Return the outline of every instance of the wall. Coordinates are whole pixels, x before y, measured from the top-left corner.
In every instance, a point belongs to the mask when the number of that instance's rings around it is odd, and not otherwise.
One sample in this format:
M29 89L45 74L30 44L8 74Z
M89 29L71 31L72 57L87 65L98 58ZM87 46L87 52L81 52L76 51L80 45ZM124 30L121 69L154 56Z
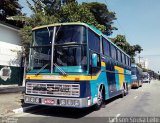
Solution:
M21 67L22 59L21 55L22 53L22 47L20 42L21 42L19 34L19 30L13 28L2 24L0 22L0 85L4 85L15 84L21 85L22 84L23 76L23 68Z
M16 29L13 28L0 23L0 41L8 43L17 45L21 45L20 41L21 43L21 40L19 35L19 31L20 30Z

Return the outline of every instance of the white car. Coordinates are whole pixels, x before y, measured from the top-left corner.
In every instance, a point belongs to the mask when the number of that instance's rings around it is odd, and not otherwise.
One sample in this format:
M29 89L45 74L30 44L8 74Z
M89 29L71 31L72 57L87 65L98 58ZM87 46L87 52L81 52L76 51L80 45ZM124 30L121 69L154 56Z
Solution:
M150 76L147 72L143 72L143 80L144 84L145 82L150 83Z

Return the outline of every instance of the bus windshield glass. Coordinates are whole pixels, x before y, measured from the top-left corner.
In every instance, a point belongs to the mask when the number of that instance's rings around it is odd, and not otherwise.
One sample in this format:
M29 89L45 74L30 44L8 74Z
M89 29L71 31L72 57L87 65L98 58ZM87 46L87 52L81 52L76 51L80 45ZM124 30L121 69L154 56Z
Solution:
M65 25L63 26L58 26L56 32L55 44L60 44L75 43L79 43L83 44L81 43L86 43L86 32L85 27L77 25Z
M66 67L67 68L63 68L65 72L69 72L73 70L77 69L78 70L74 72L82 72L82 70L80 70L80 68L84 70L86 69L87 60L86 53L86 29L84 26L74 25L59 25L61 26L53 27L47 27L39 29L33 31L33 42L32 46L30 50L30 60L29 65L32 72L37 72L34 70L42 69L45 65L45 68L40 72L47 72L51 71L51 62L61 67ZM52 72L57 72L58 70L54 64L54 71ZM68 70L67 66L68 67L70 66L73 68L69 71ZM54 28L56 28L55 33L53 37L53 32ZM53 62L52 59L52 54L53 56ZM52 48L53 50L53 55L52 52Z
M55 64L56 64L62 68L65 72L81 72L86 69L87 64L86 49L86 30L84 26L74 25L67 25L63 26L58 26L56 30L55 44L54 49L55 49L54 53L54 57L53 59ZM54 72L56 72L58 71L56 67L55 66Z
M45 70L46 69L48 72L50 68L51 58L51 45L53 34L53 27L48 27L50 28L46 28L38 29L34 31L33 30L32 36L33 34L33 45L31 46L30 53L30 60L29 65L31 70L41 69L42 67L46 65L46 66Z

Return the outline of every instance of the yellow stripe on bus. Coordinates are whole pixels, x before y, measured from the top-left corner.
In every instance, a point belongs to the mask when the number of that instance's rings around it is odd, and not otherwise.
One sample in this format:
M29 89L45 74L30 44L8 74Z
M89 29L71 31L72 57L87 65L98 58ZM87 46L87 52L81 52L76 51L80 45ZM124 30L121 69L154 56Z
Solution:
M78 75L69 75L65 76L61 75L26 75L26 79L29 80L78 80L76 81L81 80L95 80L99 77L100 73L100 72L96 75L92 76Z
M101 66L106 67L106 63L105 62L101 62Z
M119 71L117 72L121 74L118 74L119 76L120 88L122 88L124 80L124 68L118 67L119 66L114 66L115 70Z
M99 76L101 72L101 70L99 73L93 76L81 75L69 75L65 76L61 75L32 75L34 74L30 75L28 74L27 76L26 74L26 79L31 80L96 80ZM105 62L101 62L101 65L105 67L106 66Z

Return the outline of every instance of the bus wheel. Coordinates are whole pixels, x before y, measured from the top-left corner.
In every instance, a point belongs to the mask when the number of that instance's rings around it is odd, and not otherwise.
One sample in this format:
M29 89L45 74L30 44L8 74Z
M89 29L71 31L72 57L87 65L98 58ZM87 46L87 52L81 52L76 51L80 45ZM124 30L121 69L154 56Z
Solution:
M99 110L101 107L104 101L103 90L103 88L101 88L98 92L97 99L97 103L95 105L95 110Z
M124 83L124 95L125 97L128 93L128 84L126 83Z
M121 98L122 98L128 94L128 88L126 83L123 83L123 88L121 94Z

